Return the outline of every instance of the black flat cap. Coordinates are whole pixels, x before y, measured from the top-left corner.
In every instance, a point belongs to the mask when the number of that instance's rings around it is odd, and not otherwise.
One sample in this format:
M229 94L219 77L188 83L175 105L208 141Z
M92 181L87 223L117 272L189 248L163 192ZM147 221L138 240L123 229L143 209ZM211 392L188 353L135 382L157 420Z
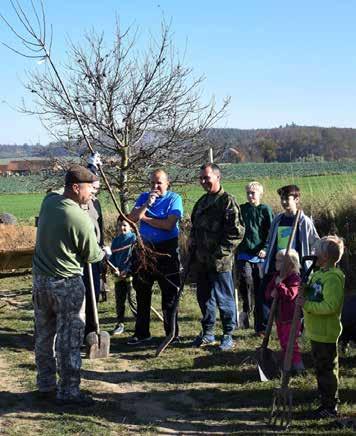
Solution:
M91 183L97 181L98 181L98 177L85 167L78 165L74 165L68 170L65 176L65 185L71 185L75 183Z

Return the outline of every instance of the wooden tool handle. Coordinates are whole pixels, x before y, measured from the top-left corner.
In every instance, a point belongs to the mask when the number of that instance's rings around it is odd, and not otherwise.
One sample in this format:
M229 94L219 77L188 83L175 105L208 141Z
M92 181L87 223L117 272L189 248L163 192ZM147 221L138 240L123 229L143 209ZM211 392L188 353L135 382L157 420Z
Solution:
M89 262L88 265L89 280L90 288L90 293L92 302L94 321L96 329L96 332L99 336L100 332L99 321L98 316L96 300L94 284L92 269L92 266Z
M267 348L268 346L270 336L277 307L278 298L277 294L273 299L269 315L266 329L265 334L261 347L263 348ZM295 237L301 213L301 210L298 210L294 220L293 225L292 231L289 237L286 252L288 253L290 250Z

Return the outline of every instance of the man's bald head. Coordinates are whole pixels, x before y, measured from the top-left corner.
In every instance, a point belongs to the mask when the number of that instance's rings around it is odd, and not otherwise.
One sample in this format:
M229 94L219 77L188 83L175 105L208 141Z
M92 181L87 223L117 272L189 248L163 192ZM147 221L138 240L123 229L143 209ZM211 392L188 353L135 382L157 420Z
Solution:
M165 171L161 169L156 169L158 170L153 171L151 175L151 188L153 191L157 191L158 195L163 197L166 193L169 187L169 180L168 175Z

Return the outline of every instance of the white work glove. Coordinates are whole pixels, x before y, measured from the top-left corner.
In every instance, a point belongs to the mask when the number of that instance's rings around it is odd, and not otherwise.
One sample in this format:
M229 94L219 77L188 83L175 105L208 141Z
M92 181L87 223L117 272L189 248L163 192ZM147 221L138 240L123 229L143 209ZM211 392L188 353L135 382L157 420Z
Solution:
M102 248L107 258L109 258L112 254L112 252L110 246L103 246Z
M102 163L100 155L98 152L94 152L96 153L90 155L87 161L88 165L92 165L95 169L99 169L97 168L102 165Z

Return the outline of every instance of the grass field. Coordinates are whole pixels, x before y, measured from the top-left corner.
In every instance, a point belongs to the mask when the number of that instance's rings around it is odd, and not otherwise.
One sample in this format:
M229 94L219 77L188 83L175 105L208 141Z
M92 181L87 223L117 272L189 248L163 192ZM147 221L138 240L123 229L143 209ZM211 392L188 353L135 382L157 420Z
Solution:
M338 204L345 201L346 198L353 194L356 195L356 172L346 174L304 177L279 177L260 179L264 186L265 190L264 201L279 211L279 200L275 190L284 185L294 183L300 187L302 192L302 201L308 213L315 213L316 209ZM0 212L6 212L11 213L17 217L20 222L25 222L30 223L34 222L34 217L38 215L39 210L44 194L36 193L29 193L21 194L0 194ZM172 188L183 195L185 212L190 213L195 202L203 193L202 188L197 184L183 187L177 186ZM223 180L223 185L226 191L234 195L240 203L245 202L245 192L244 188L246 183L252 179L245 180ZM105 212L113 212L114 210L111 199L103 193L100 198Z
M33 347L33 316L30 291L30 277L24 278L0 280L0 434L15 435L66 435L169 434L279 434L287 434L267 425L274 388L279 384L277 380L263 383L259 381L257 370L252 362L242 363L245 358L253 354L260 341L253 336L253 330L238 330L235 335L236 345L234 351L222 353L214 346L202 349L192 349L190 343L200 329L200 314L194 293L188 287L181 303L180 332L183 342L168 348L160 358L154 358L155 348L163 337L163 328L160 322L153 317L151 327L155 342L147 347L132 348L126 345L127 338L133 333L133 319L130 313L125 325L127 330L122 337L112 339L110 358L93 361L83 360L82 375L82 389L91 391L98 404L91 410L61 408L49 402L40 401L35 394L35 371ZM307 419L308 410L317 406L315 393L316 383L311 366L308 342L302 337L301 342L308 374L291 379L291 387L293 394L293 424L288 434L354 434L354 430L340 429L338 423L331 421L315 421ZM343 415L349 417L356 416L356 368L356 350L351 350L350 354L341 360L340 410ZM111 331L115 323L113 296L111 292L108 302L100 303L100 319L104 330ZM160 307L158 292L154 297L153 303L156 308ZM277 341L273 337L270 348L278 350ZM217 321L217 335L221 334L221 323Z
M5 212L13 214L17 218L19 222L23 222L30 223L34 224L34 217L38 215L41 203L43 199L43 194L35 193L29 194L4 194L0 195L0 213Z

